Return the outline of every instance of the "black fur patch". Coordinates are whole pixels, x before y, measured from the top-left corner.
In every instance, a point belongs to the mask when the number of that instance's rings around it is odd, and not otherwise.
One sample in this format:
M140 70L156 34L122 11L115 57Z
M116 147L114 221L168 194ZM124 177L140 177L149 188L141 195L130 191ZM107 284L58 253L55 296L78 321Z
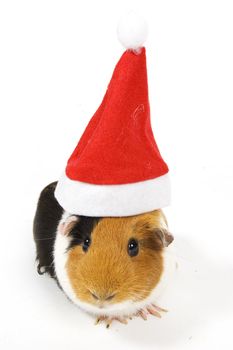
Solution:
M34 220L33 225L33 230L34 238L36 246L36 258L38 261L38 268L37 266L38 273L42 274L46 272L50 274L50 276L56 278L55 273L53 262L53 252L54 244L56 236L56 231L58 223L61 218L63 213L63 209L59 204L54 196L54 192L57 184L57 182L54 182L44 188L40 195Z
M90 238L94 228L102 218L98 217L79 216L77 216L79 217L79 219L72 229L69 234L72 238L68 249L70 249L74 247L83 243L85 239Z
M44 188L40 195L33 224L33 231L36 248L36 258L38 262L37 270L40 275L46 272L50 274L50 276L56 279L55 268L54 270L53 254L57 228L64 211L55 198L54 193L57 183L58 182L53 182ZM82 244L85 239L90 237L95 226L101 218L96 217L78 216L79 220L75 224L70 233L72 239L68 249L70 249L75 246Z

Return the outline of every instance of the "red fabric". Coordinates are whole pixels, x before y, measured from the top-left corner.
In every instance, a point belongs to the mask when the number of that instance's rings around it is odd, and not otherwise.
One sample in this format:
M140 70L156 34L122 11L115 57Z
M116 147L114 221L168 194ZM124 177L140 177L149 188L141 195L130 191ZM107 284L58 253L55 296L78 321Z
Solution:
M155 141L151 127L148 94L146 62L146 57L145 48L143 48L140 54L136 54L131 51L126 51L122 56L117 64L103 101L86 128L76 148L68 161L66 169L66 174L70 179L95 184L123 184L130 183L152 179L168 173L168 168L161 156Z

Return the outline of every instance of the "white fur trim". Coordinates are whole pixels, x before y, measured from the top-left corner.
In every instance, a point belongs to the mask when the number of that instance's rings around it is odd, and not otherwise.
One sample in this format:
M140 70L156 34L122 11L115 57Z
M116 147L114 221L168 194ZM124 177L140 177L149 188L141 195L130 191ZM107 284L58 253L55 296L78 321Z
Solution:
M69 237L63 235L57 229L54 251L54 261L55 271L59 282L64 292L73 303L85 311L98 316L104 315L109 316L129 316L133 314L137 311L152 303L156 303L164 291L175 271L176 261L173 249L173 243L166 248L164 248L163 255L164 268L163 273L159 282L148 297L142 301L136 302L129 300L120 303L112 304L101 309L91 304L81 301L76 295L70 283L66 268L66 264L68 257L67 249L69 245L70 241ZM64 222L64 218L68 215L66 212L60 222Z
M165 207L170 204L170 184L169 175L167 174L154 179L134 183L117 185L99 185L76 181L69 179L64 173L58 182L55 192L55 196L61 206L67 211L72 214L88 216L111 216L115 217L136 215Z

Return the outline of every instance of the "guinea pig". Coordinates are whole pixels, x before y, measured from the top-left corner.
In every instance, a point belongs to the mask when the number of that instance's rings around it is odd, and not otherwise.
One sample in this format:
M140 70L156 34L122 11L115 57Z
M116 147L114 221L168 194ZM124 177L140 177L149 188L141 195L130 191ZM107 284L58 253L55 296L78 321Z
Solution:
M156 210L139 215L124 217L91 217L74 215L63 210L53 195L57 181L49 185L41 192L34 220L33 229L36 248L39 274L47 273L56 280L59 286L71 301L82 309L96 316L98 321L105 321L108 328L113 319L125 323L134 316L140 316L145 319L150 314L160 317L161 312L165 310L156 305L157 300L161 293L175 265L170 246L174 237L169 233L166 218L161 210Z

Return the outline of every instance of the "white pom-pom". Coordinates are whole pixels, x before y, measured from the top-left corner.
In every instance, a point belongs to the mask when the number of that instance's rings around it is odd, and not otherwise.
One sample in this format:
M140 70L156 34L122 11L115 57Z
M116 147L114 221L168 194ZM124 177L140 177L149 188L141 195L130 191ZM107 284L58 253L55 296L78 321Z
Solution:
M122 45L127 49L136 50L136 51L141 48L146 40L148 31L148 29L146 21L140 16L134 12L131 12L126 15L120 20L118 25L117 32L118 38Z

